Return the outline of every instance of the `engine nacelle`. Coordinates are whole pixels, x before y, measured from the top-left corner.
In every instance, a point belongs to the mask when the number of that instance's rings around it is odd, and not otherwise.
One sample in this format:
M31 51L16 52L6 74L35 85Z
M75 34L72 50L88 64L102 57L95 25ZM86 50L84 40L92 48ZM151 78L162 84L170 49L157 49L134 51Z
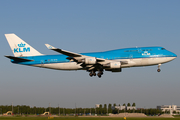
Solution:
M96 64L97 63L97 59L94 57L88 57L84 59L84 63L87 64Z
M110 68L115 69L122 67L121 66L121 62L110 62L109 65Z

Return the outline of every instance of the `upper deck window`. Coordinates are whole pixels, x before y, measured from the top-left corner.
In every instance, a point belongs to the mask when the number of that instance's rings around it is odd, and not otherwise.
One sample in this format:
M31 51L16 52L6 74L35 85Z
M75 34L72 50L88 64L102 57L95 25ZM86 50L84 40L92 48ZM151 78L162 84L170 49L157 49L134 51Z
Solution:
M165 48L161 48L161 50L167 50Z

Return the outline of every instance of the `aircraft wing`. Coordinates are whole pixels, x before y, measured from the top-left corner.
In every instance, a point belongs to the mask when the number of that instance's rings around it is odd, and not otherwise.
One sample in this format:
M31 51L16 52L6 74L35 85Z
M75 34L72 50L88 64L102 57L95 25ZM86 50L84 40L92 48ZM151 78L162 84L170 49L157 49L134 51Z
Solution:
M108 62L109 63L114 62L113 60L109 60L100 58L96 58L92 56L88 56L77 53L71 52L57 48L54 47L48 44L45 44L47 48L55 51L65 55L68 56L66 59L72 60L78 63L81 63L81 66L86 69L89 70L96 69L100 69L98 68L104 69L104 68L109 66ZM90 61L93 61L94 59L94 63L92 64L90 63L89 65L88 61L86 64L85 60L86 61L87 58L89 62ZM118 61L122 63L120 64L126 64L129 62L125 61ZM116 62L118 62L117 60Z
M66 58L68 59L72 59L70 58L75 57L77 59L82 59L87 57L91 57L89 56L87 56L76 53L64 50L57 48L54 47L48 44L45 44L47 48L55 51L70 57ZM101 61L105 61L105 59L98 58L96 59L100 62Z

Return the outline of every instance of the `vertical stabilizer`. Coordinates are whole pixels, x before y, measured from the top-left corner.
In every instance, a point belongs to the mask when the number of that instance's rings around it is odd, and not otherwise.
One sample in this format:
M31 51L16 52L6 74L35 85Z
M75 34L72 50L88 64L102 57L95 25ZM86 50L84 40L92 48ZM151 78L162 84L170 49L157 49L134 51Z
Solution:
M15 57L28 56L34 56L43 55L40 53L24 41L20 38L14 34L5 34L5 36L8 42L13 53Z

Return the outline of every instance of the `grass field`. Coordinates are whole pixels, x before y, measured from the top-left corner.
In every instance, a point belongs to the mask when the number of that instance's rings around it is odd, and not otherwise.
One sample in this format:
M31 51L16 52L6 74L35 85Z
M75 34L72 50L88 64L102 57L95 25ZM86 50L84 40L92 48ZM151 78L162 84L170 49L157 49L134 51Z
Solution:
M104 118L100 117L93 118L91 117L66 117L50 118L48 119L48 117L0 117L0 120L124 120L123 118L106 118L102 117ZM156 118L150 117L152 118L126 118L126 120L180 120L180 118Z

